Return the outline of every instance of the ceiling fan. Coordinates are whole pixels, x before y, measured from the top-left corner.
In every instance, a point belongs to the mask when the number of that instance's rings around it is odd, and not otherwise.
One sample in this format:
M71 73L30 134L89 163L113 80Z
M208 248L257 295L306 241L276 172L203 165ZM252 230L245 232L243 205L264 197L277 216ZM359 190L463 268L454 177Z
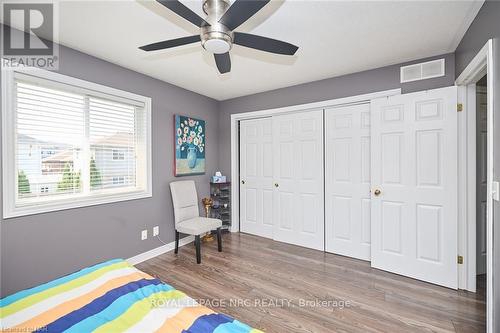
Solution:
M189 21L200 28L200 35L189 36L150 44L138 47L145 51L152 51L170 48L197 42L201 42L204 49L214 54L215 61L218 69L221 74L228 73L231 69L231 62L229 52L234 44L272 53L287 55L294 55L298 49L298 47L289 43L269 38L251 34L233 31L264 7L271 0L237 0L230 6L229 0L203 0L203 11L207 16L206 20L202 18L179 1L177 0L156 0L160 3L178 15Z

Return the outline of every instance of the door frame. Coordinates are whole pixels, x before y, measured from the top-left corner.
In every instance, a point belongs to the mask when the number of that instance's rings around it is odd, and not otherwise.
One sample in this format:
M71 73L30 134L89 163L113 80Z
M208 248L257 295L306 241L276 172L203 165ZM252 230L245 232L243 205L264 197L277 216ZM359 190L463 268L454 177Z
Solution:
M401 88L388 90L365 94L323 101L263 110L259 110L241 113L231 114L231 196L232 208L231 206L232 223L230 232L240 232L240 223L239 206L240 202L239 165L239 121L244 120L268 117L274 115L298 112L302 111L322 109L355 103L368 102L372 99L397 95L401 95Z
M475 83L487 73L487 117L488 127L487 140L488 144L487 151L487 219L486 223L487 253L487 266L486 321L487 333L493 332L493 222L492 215L493 211L492 198L493 162L493 101L494 87L493 42L491 38L472 60L460 75L455 82L459 89L458 100L464 106L465 116L459 117L459 155L459 165L466 166L459 170L459 177L466 180L459 189L459 203L463 204L461 213L462 217L459 221L459 252L464 255L464 267L459 268L459 281L463 283L458 287L475 292L476 278L476 199L476 136L476 112Z

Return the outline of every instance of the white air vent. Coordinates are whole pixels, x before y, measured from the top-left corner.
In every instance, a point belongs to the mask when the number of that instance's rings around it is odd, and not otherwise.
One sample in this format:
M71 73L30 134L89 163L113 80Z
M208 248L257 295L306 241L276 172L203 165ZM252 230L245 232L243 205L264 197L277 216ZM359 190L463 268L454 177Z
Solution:
M439 59L432 61L410 65L401 67L401 83L403 83L421 80L445 76L445 59Z

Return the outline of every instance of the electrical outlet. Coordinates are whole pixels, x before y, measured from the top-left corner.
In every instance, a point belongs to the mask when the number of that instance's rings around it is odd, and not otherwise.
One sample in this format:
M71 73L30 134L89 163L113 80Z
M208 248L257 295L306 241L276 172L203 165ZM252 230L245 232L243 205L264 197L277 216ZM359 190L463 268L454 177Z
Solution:
M159 226L155 226L153 229L153 236L158 236L159 234Z
M148 234L147 229L143 230L142 229L141 236L141 240L146 240L148 238Z

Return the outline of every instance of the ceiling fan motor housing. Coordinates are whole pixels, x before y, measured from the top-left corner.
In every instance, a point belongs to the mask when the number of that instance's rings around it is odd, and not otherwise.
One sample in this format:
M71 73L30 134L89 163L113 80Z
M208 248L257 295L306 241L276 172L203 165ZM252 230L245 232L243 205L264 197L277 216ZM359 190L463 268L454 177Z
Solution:
M203 3L203 10L207 16L206 20L211 26L201 26L201 42L205 50L215 54L222 54L228 52L232 47L234 35L232 31L222 24L218 22L230 5L229 0L205 0Z

